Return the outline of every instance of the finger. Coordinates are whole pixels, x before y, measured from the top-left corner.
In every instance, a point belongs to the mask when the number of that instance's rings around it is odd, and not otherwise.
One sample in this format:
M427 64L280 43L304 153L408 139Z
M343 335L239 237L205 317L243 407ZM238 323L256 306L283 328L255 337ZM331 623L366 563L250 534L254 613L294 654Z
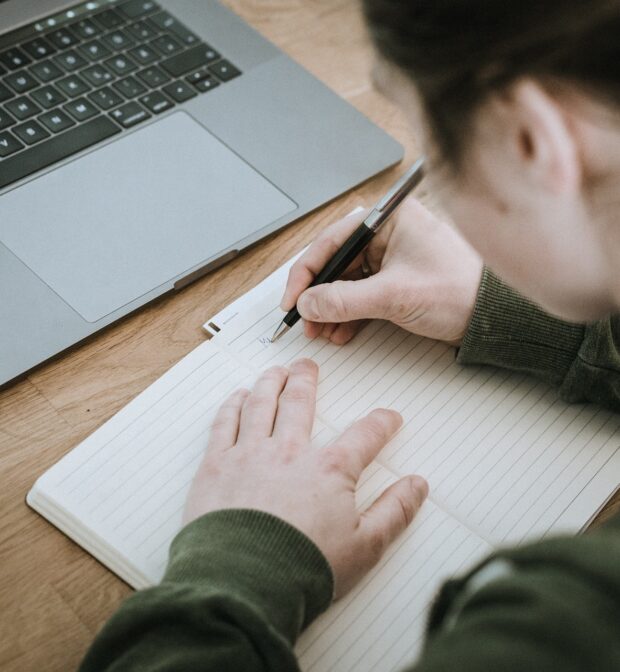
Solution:
M415 517L428 494L428 484L421 476L406 476L388 487L368 509L361 516L360 530L374 550L377 561L387 548L409 525Z
M336 457L341 470L356 484L362 472L375 458L384 446L402 425L402 416L395 411L384 409L376 409L366 416L350 425L328 449L332 456Z
M347 281L341 280L312 287L303 292L297 302L297 307L302 317L306 320L325 323L330 322L339 323L362 319L379 318L385 318L389 315L393 291L390 279L380 273L364 279L353 281Z
M249 394L249 390L245 389L240 389L233 393L221 406L215 416L212 424L208 443L209 447L209 451L218 450L225 450L233 446L236 442L238 433L241 410L246 399Z
M278 408L272 436L287 440L299 438L307 441L310 437L315 417L318 374L318 367L311 359L303 359L295 362L290 366L288 379L279 399Z
M321 323L311 322L307 321L303 321L304 327L304 333L307 338L313 339L317 338L321 334L323 326Z
M287 370L282 367L273 367L264 372L257 380L251 392L246 399L241 412L238 440L248 440L252 441L271 436L278 405L279 396L286 382L288 374Z
M330 336L331 342L337 345L343 345L349 342L368 322L367 320L355 320L357 321L343 323L337 326Z
M356 323L352 323L354 326L350 329L345 328L343 331L349 335L345 338L340 338L336 341L332 340L332 332L342 329L342 325L335 323L330 323L324 324L320 322L312 322L304 320L304 332L307 338L314 339L320 336L324 337L333 342L339 344L343 344L352 338L353 335L358 332L365 322ZM347 273L343 275L341 279L346 280L357 280L365 277L362 273L360 267L359 272Z
M320 336L330 341L332 335L339 325L335 323L329 323L325 324L324 323Z
M287 311L293 308L298 298L304 290L308 288L316 276L335 253L365 218L369 211L365 210L350 215L326 228L319 235L309 248L293 265L290 270L285 291L280 305L283 310Z

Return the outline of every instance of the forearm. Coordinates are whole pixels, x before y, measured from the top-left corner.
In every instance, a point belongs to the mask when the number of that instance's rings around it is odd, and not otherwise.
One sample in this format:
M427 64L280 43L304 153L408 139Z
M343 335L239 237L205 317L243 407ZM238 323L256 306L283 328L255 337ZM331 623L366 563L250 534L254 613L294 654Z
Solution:
M525 670L575 672L586 670L613 672L620 670L620 517L606 527L577 538L554 539L512 551L501 552L464 580L449 582L444 588L433 609L426 646L418 664L414 668L416 672L444 672L457 669L461 672L484 672L494 670L521 672Z
M182 672L236 670L247 672L274 670L298 670L292 647L300 631L330 604L333 589L331 571L323 556L313 543L298 531L282 521L259 511L232 511L210 513L191 524L180 533L172 544L168 568L160 586L137 593L127 600L99 634L82 664L81 672L149 670Z
M152 670L183 672L199 670L298 671L292 647L299 632L331 602L332 575L321 553L306 537L278 519L253 511L222 511L202 517L183 531L172 544L170 564L161 586L137 593L126 602L98 636L82 665L82 672ZM486 672L491 669L515 672L533 668L538 671L616 670L620 668L620 518L605 528L579 538L551 540L513 551L500 552L464 579L448 582L433 607L426 648L414 668L416 672Z
M569 402L590 401L620 411L620 318L615 316L587 325L566 322L551 316L507 286L485 268L473 316L457 357L458 363L492 365L533 375L558 388L561 397Z

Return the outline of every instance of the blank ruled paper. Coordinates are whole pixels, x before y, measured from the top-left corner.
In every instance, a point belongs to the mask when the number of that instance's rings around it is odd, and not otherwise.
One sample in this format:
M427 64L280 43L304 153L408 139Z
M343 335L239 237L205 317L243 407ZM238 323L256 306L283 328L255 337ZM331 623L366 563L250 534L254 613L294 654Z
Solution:
M251 369L241 366L225 353L207 342L195 350L37 481L36 490L45 494L55 507L73 513L97 538L102 550L97 556L109 565L108 555L120 555L125 563L139 568L138 577L120 568L119 573L134 586L141 587L159 582L165 568L169 544L181 527L185 499L191 482L207 446L210 424L223 399L239 387L252 385L255 375ZM332 432L317 420L313 432L313 446L321 447L334 438Z
M352 422L378 407L396 408L406 420L401 430L363 475L357 493L358 507L365 510L398 476L418 472L430 480L431 496L410 528L392 545L381 562L351 593L335 604L306 631L296 646L303 672L394 670L415 659L422 639L428 605L442 580L466 569L502 542L518 543L560 531L579 532L620 483L620 418L597 407L562 404L554 390L531 378L490 368L460 367L455 363L453 349L378 321L370 322L350 344L339 347L322 340L308 341L299 325L274 345L269 340L283 314L275 308L281 296L274 290L248 309L226 312L227 322L214 339L197 348L41 477L28 495L28 503L136 588L157 584L164 572L170 542L180 528L185 496L207 444L212 419L223 399L240 386L250 386L261 371L274 364L287 365L299 357L310 357L320 365L317 413L312 445L320 450Z
M473 534L430 502L426 502L412 525L390 548L377 567L349 594L336 603L303 634L296 648L303 672L351 671L360 672L388 671L401 668L403 662L412 662L418 653L423 637L427 614L427 607L441 584L446 578L465 570L492 550L491 546ZM384 487L382 483L373 495L377 496ZM386 480L390 480L390 472L384 471Z
M320 365L318 416L337 433L376 407L392 408L403 414L405 425L380 456L379 462L396 474L419 473L429 480L433 501L492 543L521 541L559 531L578 532L589 520L620 483L620 417L593 405L568 405L559 400L556 391L531 377L485 367L462 367L455 363L454 350L446 345L413 335L389 323L373 321L346 346L334 346L323 339L307 340L300 325L273 345L267 341L282 317L274 296L257 306L255 312L245 320L234 323L216 339L237 357L260 369L275 364L288 364L300 356L310 357Z

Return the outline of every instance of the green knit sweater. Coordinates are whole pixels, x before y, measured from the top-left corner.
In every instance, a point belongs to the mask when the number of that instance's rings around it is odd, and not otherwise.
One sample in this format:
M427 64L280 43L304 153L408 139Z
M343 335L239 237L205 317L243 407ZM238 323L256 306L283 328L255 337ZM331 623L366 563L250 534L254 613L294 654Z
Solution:
M256 510L226 510L207 514L181 531L172 544L168 568L160 585L129 597L100 633L83 661L81 672L173 672L285 672L299 670L292 648L300 632L330 604L333 586L330 567L318 548L305 535L281 520ZM420 659L408 669L420 672L620 671L620 521L618 517L604 527L577 538L557 538L517 549L498 552L464 577L445 583L431 611L426 644ZM556 385L561 396L568 401L591 401L620 410L620 327L617 316L587 326L573 325L550 317L485 271L473 319L457 359L462 363L490 364L530 373ZM490 563L500 561L509 570L488 581L479 580Z

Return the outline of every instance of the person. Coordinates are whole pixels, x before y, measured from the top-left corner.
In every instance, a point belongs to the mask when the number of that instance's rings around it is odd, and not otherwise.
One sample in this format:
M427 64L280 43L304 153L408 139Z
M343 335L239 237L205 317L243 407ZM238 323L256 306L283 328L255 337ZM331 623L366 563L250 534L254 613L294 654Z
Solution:
M379 55L376 80L408 112L429 159L432 191L439 195L454 225L436 218L412 197L338 283L307 289L313 276L360 221L351 216L325 230L292 269L281 308L298 303L309 338L323 337L339 344L352 339L369 317L389 320L407 330L458 345L458 361L503 367L537 376L556 386L561 398L620 408L620 226L616 223L620 188L620 3L616 0L556 0L503 3L487 0L363 0L363 10ZM356 512L353 497L357 477L399 427L399 415L386 409L373 410L323 451L306 451L314 413L317 368L305 360L266 372L250 391L239 391L223 405L213 425L208 450L188 496L185 527L172 543L168 568L160 585L131 596L101 631L83 661L82 672L125 670L278 670L298 670L293 648L297 636L315 617L359 580L415 515L428 491L423 479L411 475L389 487L366 512ZM561 537L498 552L464 576L446 583L432 607L424 650L411 669L419 671L620 671L620 519L598 529L576 538Z

